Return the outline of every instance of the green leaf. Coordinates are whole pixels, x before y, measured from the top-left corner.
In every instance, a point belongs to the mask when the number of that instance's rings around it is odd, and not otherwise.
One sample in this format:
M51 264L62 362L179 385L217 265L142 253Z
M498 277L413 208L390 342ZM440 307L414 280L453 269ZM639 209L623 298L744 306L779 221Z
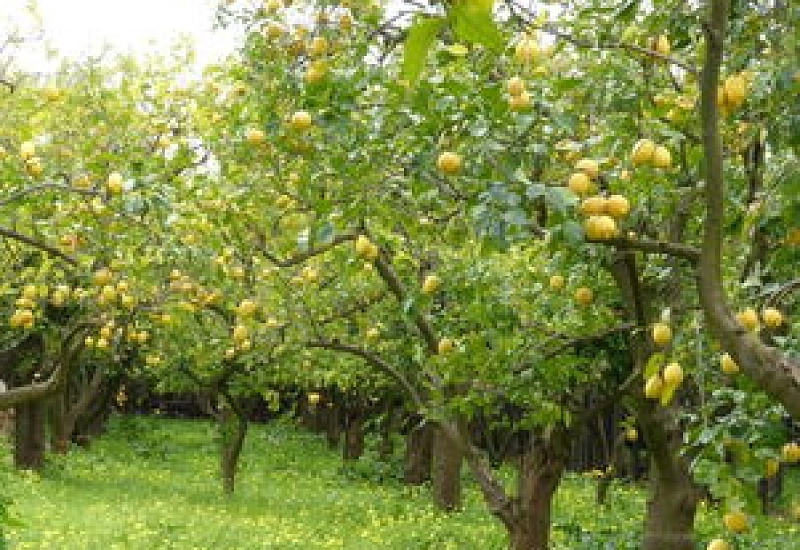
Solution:
M577 199L573 193L567 189L563 187L548 186L545 191L545 195L547 206L559 213L564 214L570 206L576 203Z
M666 359L664 353L654 353L649 359L645 367L644 372L644 377L647 378L653 376L659 372Z
M562 230L565 241L570 244L574 245L584 240L584 232L581 224L572 220L570 220L562 224Z
M671 401L678 387L679 386L666 384L665 385L662 391L661 398L661 402L660 400L662 406L667 406Z
M422 18L418 18L409 30L404 47L404 54L402 68L403 77L413 85L418 81L424 67L428 52L432 44L445 21L439 17L426 17Z
M452 6L450 13L453 29L458 39L471 43L479 43L494 51L501 51L505 45L505 41L503 35L494 21L493 12L494 0L462 0Z

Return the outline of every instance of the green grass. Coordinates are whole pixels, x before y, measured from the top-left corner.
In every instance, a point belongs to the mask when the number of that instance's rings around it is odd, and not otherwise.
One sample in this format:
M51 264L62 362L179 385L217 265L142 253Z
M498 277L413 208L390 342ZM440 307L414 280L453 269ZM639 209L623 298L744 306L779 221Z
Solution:
M252 428L243 457L237 492L231 500L223 497L217 480L214 426L205 422L139 418L116 418L109 434L86 451L79 450L53 460L43 475L27 473L12 474L12 482L4 488L14 500L13 512L24 524L10 529L12 549L96 550L207 549L243 550L336 549L460 549L498 550L507 547L503 529L488 515L474 487L468 487L465 511L449 516L433 510L425 488L406 488L395 480L383 465L368 456L355 468L344 470L339 457L327 450L321 438L280 422ZM591 480L570 475L559 492L554 513L554 536L558 550L620 549L637 548L644 505L643 491L630 486L616 485L608 508L595 507ZM800 540L800 528L785 521L760 519L754 532L741 540L740 548L791 550L791 540ZM707 539L718 531L719 512L703 510L697 531ZM7 468L9 460L7 449L2 449L2 464Z

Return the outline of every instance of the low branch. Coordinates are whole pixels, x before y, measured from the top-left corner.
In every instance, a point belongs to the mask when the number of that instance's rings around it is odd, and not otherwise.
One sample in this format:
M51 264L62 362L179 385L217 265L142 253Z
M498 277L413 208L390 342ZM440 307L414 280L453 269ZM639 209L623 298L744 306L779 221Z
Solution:
M412 399L417 407L423 407L424 403L421 394L405 375L378 355L360 347L346 344L333 340L318 340L306 342L306 347L313 348L344 352L362 359L370 365L399 383Z
M4 392L0 392L0 411L50 397L55 394L65 385L78 357L85 347L83 337L86 330L92 324L82 323L73 328L71 332L64 339L61 352L55 361L56 367L46 382L36 382L20 387L10 389ZM73 339L78 338L77 343L73 344Z
M501 521L508 529L512 529L517 519L515 499L509 496L502 481L498 478L485 454L468 439L468 435L462 434L456 422L442 421L438 423L447 438L464 454L471 472L479 486L485 502L491 513Z

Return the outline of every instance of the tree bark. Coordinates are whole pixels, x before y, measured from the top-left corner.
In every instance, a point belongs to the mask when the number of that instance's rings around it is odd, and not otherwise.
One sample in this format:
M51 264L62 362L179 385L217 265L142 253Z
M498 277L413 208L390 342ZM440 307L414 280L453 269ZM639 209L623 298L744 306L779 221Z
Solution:
M681 455L682 431L675 418L673 409L661 406L645 398L640 384L633 395L637 418L641 433L651 458L651 489L646 514L643 550L688 550L694 548L693 527L697 504L700 494L693 482L687 458ZM650 343L646 336L650 317L650 304L643 294L634 257L622 254L612 263L611 272L618 286L629 317L635 320L640 330L631 337L630 349L632 361L637 371L644 372L644 367L652 351Z
M86 443L105 432L108 419L112 410L112 404L123 380L119 375L112 378L102 377L98 390L92 392L87 400L88 404L82 414L78 417L72 437L81 439Z
M380 435L380 441L378 447L379 456L381 460L386 461L390 459L394 452L394 442L392 437L396 426L396 420L398 416L398 409L390 398L386 405L384 420L381 424Z
M64 337L61 342L61 348L56 356L52 361L46 362L44 355L44 344L42 340L38 345L42 346L40 362L45 365L44 371L51 371L49 378L43 382L35 382L10 388L4 392L0 392L0 410L7 409L43 400L58 392L64 386L71 371L84 347L84 342L83 338L89 325L85 324L79 324L71 329Z
M36 401L17 406L15 412L15 431L14 464L19 469L40 470L44 465L46 441L45 418L45 401Z
M61 445L67 446L66 444L75 434L80 420L86 418L91 410L96 410L99 408L105 408L104 389L104 384L106 380L105 374L101 368L97 368L92 377L87 383L83 383L77 388L78 392L77 400L72 404L67 401L66 406L66 410L63 416L62 424L59 430L63 436L65 442ZM102 399L102 404L96 403ZM84 422L84 427L88 423Z
M434 429L432 453L432 487L434 504L439 509L445 511L453 511L460 508L462 503L461 484L461 469L464 459L464 451L438 426Z
M670 417L671 411L649 402L641 402L637 408L637 414L642 434L651 458L650 479L650 492L647 508L643 550L691 550L696 547L693 532L696 510L701 494L691 475L688 459L681 455L682 433Z
M569 433L563 426L557 425L546 431L545 437L533 438L532 447L522 456L518 477L518 495L515 508L514 519L509 529L510 545L513 550L547 550L549 546L551 526L551 514L553 500L569 459L570 445Z
M364 411L360 405L355 405L347 411L347 418L345 430L345 439L343 449L343 459L346 461L358 460L363 454L364 450Z
M724 290L722 272L724 217L724 163L717 97L729 9L729 0L709 0L710 14L706 29L705 59L701 77L701 114L705 177L705 217L703 227L703 240L698 275L698 285L701 303L709 328L748 377L782 404L795 419L800 419L800 363L779 350L766 345L754 334L749 333L734 318Z
M335 402L331 402L327 413L326 422L326 438L329 448L333 450L338 448L341 440L342 430L342 425L341 412L339 404Z
M405 483L411 485L420 485L430 480L431 476L432 462L433 428L428 422L412 427L406 436L406 440L404 478Z
M66 407L66 392L63 390L56 393L51 399L49 405L48 415L50 428L50 444L52 451L58 454L66 454L69 448L69 437L64 431Z
M225 495L233 495L235 488L235 481L239 460L247 432L248 424L246 416L236 413L227 406L220 411L219 418L221 437L220 471L222 479L223 491Z

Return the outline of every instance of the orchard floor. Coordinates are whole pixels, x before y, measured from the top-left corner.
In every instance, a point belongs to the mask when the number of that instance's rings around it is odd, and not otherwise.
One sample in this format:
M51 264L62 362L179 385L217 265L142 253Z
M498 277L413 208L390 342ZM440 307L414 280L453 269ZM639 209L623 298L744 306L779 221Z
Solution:
M474 487L468 487L465 511L454 515L439 514L432 508L425 488L405 488L393 478L399 463L387 468L369 455L355 467L344 469L338 456L328 450L320 437L300 431L285 423L252 426L244 452L236 496L229 499L222 498L216 476L215 429L208 422L126 417L114 419L110 433L86 451L79 450L50 462L44 474L15 473L3 491L12 493L14 513L23 525L11 529L11 549L94 550L210 550L371 549L408 550L421 549L498 550L507 548L503 530L486 512ZM562 550L636 549L645 499L642 490L621 485L615 486L608 507L595 506L592 480L579 476L569 476L558 495L554 517L555 548ZM800 525L785 520L761 518L752 533L740 539L737 549L785 550L800 549ZM697 531L705 541L719 532L719 512L703 509ZM3 470L9 468L8 448L0 449Z

